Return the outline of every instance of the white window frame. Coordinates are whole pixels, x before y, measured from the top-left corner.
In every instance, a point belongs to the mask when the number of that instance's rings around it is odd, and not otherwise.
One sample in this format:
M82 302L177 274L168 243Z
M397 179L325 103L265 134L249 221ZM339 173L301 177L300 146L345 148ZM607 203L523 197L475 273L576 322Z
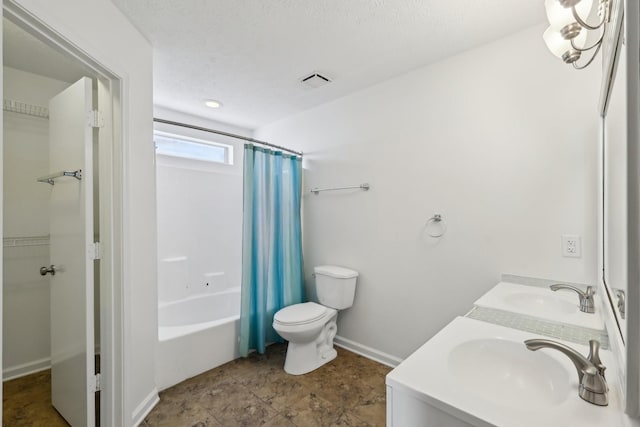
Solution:
M231 144L222 143L215 141L191 137L174 133L157 130L154 130L154 145L155 143L155 137L159 136L187 142L205 145L220 147L224 149L225 153L223 162L222 162L194 157L183 156L161 153L156 153L157 156L161 156L169 158L183 159L185 161L192 161L218 165L225 165L234 166L234 146Z

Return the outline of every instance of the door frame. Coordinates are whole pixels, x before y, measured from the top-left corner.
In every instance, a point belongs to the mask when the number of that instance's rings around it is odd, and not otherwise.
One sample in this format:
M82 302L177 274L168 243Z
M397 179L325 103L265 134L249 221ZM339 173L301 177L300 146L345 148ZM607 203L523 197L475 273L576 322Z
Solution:
M109 99L99 100L99 106L103 115L104 125L99 131L99 141L98 154L99 170L97 176L99 183L99 206L101 254L100 267L100 335L101 369L100 417L101 425L122 425L124 418L124 390L123 361L124 357L123 310L123 227L124 190L123 173L124 168L123 131L123 88L127 81L93 57L63 37L46 23L37 18L13 0L3 0L3 16L44 42L91 69L108 90ZM2 293L0 293L0 338L2 335ZM0 133L0 170L2 170L2 157L3 137ZM0 231L2 234L2 200L0 196ZM2 194L2 174L0 174L0 195ZM5 126L0 116L0 126ZM2 266L0 262L0 276L2 273ZM3 360L0 352L0 365ZM0 68L0 83L2 72Z

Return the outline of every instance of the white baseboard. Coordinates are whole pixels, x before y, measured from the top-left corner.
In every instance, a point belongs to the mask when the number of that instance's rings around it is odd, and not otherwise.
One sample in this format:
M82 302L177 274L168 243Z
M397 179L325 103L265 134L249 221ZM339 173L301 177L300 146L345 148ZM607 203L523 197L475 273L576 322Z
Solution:
M6 381L19 378L25 376L45 370L51 368L51 362L50 358L45 358L37 360L28 363L9 367L3 370L2 376L2 380Z
M372 348L350 340L340 336L335 336L334 341L335 345L387 366L394 367L398 366L402 361L403 359L397 357Z
M151 392L136 408L133 412L132 417L132 426L139 426L143 422L145 418L151 411L159 401L158 391L155 387Z

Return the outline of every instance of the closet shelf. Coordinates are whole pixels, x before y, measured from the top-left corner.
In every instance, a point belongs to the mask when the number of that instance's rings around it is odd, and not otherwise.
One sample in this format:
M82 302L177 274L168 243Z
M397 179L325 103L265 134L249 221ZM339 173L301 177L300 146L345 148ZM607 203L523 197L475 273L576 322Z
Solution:
M50 238L47 234L46 236L34 236L12 237L7 237L3 238L3 248L18 247L41 246L48 246Z
M34 105L14 100L8 99L3 99L3 110L16 113L28 115L36 117L48 119L49 117L49 112L48 108L42 106Z

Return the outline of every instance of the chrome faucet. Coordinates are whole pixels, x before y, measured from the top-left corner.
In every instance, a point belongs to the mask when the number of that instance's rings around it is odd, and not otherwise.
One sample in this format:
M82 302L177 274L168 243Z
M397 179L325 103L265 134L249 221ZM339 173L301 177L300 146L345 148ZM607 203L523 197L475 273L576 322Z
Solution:
M565 345L555 341L544 339L531 339L524 342L528 350L535 351L545 347L559 351L564 354L572 361L576 368L580 384L578 394L584 400L590 403L600 406L608 406L608 386L604 375L605 367L602 363L599 356L599 351L600 343L596 340L590 340L590 353L586 358L573 349Z
M553 291L564 289L575 291L579 297L580 307L580 311L587 313L595 313L594 295L594 291L592 286L587 286L586 291L582 291L582 290L574 286L563 284L555 284L550 286L550 289Z

